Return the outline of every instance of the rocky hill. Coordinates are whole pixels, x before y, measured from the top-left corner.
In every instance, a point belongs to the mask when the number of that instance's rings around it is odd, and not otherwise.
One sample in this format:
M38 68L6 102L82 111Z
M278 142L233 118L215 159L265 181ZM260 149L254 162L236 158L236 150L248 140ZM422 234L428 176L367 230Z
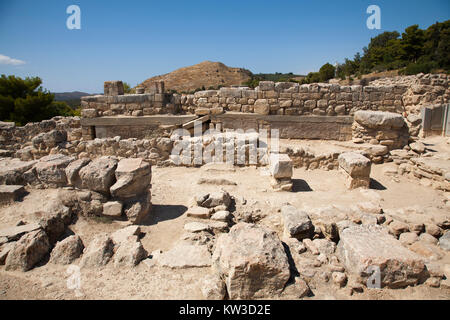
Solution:
M144 81L140 86L148 87L152 82L163 80L165 83L165 90L175 90L178 92L189 92L203 87L207 89L211 87L239 85L250 79L252 73L248 70L241 68L235 68L229 67L219 62L204 61L196 65L191 66L178 69L170 73L150 78Z

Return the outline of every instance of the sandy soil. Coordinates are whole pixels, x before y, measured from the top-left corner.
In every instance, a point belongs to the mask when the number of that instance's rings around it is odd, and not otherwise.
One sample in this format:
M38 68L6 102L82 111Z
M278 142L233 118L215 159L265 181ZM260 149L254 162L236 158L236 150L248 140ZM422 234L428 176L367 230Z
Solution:
M183 227L186 222L192 220L184 214L192 197L200 191L213 191L221 188L227 191L237 199L236 211L260 209L264 217L261 223L267 225L281 233L280 216L278 210L282 204L288 202L300 208L325 207L330 205L349 206L359 202L373 201L380 204L385 211L394 213L408 219L408 210L398 214L397 209L419 206L427 219L440 217L449 213L444 201L446 197L444 193L422 186L418 182L402 177L393 177L383 174L384 164L372 167L373 189L365 192L358 190L346 190L344 183L344 176L338 171L324 171L320 170L308 171L301 169L294 169L294 192L274 192L270 185L266 170L252 167L228 169L221 171L208 171L203 168L186 168L182 167L160 168L153 168L152 187L152 196L153 208L152 214L141 228L145 234L141 241L145 249L149 252L158 249L165 251L171 248L183 232ZM92 269L81 269L81 295L77 296L73 290L67 288L67 279L71 276L67 272L67 266L56 266L46 262L28 272L5 272L4 266L0 266L0 299L203 299L200 288L203 279L211 272L210 268L199 268L176 270L158 267L150 267L143 263L134 268L115 268L111 263L104 268ZM323 283L312 289L316 296L306 299L450 299L450 290L431 288L425 285L398 290L376 289L366 290L362 293L350 296L345 288L337 289L330 284ZM37 219L35 212L41 210L57 197L59 190L29 190L30 192L22 201L10 206L0 208L0 227L15 226L18 221L32 222ZM76 223L70 227L72 231L80 236L86 246L98 232L111 232L124 226L123 222L105 223L98 219L80 217ZM218 185L197 184L198 179L204 177L223 178L234 182L238 185ZM294 298L287 293L280 298ZM448 253L443 261L450 261Z

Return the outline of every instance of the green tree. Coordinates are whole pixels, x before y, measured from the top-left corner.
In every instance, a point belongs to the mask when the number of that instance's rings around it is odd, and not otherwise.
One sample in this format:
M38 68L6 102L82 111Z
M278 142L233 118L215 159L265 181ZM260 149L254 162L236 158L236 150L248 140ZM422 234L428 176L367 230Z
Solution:
M13 121L20 125L24 125L29 122L38 122L59 115L67 116L73 115L73 111L68 105L63 102L53 102L55 96L41 87L42 81L39 77L29 77L22 79L19 77L2 75L0 78L0 120Z
M334 66L329 63L326 63L321 67L319 71L319 75L320 81L324 82L329 80L330 79L334 78L336 69L335 68Z

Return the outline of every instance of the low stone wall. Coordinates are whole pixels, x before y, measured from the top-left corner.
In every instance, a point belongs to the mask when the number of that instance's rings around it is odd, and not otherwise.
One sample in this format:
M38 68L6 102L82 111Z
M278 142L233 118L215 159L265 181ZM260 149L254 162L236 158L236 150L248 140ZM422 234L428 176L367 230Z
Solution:
M181 96L177 94L159 93L146 93L142 94L112 95L101 95L82 97L81 100L82 114L83 118L92 118L106 116L115 116L119 115L134 116L138 116L162 114L175 114L179 113L181 106Z
M24 126L20 127L15 126L15 124L10 122L0 122L0 149L10 150L14 151L20 149L26 144L31 142L32 138L40 134L49 132L53 130L63 130L67 132L67 141L72 141L79 140L82 134L80 121L80 117L54 117L52 119L34 123L29 123Z

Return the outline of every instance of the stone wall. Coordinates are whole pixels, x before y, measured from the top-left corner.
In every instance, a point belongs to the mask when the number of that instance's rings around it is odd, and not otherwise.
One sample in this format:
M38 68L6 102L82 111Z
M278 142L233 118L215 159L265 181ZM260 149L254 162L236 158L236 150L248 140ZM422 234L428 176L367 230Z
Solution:
M15 126L15 124L10 122L0 122L0 149L14 151L19 149L28 143L30 143L34 137L40 134L49 132L53 130L63 130L67 132L67 136L66 141L72 141L79 140L82 135L80 121L80 117L54 117L52 119L34 123L29 123L24 126L20 127Z

